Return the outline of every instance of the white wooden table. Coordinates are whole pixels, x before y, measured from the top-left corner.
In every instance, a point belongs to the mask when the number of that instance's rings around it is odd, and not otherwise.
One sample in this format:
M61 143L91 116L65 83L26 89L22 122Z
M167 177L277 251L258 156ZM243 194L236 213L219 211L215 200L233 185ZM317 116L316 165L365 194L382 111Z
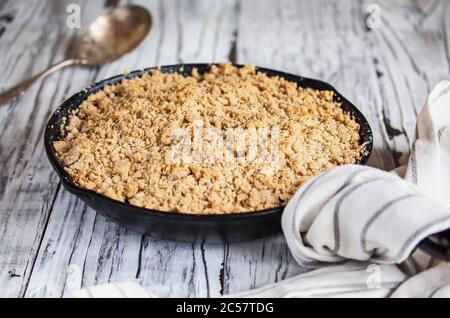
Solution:
M330 82L361 109L371 124L375 137L375 148L369 164L384 169L391 169L406 160L414 134L416 117L430 88L440 80L450 78L450 4L448 0L426 1L334 1L256 0L234 1L141 0L132 2L148 7L153 14L154 25L150 35L137 50L112 64L96 68L73 68L64 70L35 85L20 99L0 108L0 297L60 297L68 294L72 288L128 279L138 279L143 285L150 286L161 296L198 297L233 293L275 282L302 272L292 259L282 236L247 243L210 245L201 242L183 243L160 241L131 232L97 214L63 188L48 162L43 149L43 132L47 118L63 100L93 82L129 70L150 66L187 62L207 62L228 60L240 63L252 63ZM81 7L82 29L97 16L119 1L57 0L1 0L0 5L0 89L4 89L64 57L82 30L67 27L67 6L74 3ZM373 3L379 6L381 24L366 23L366 10L374 8Z

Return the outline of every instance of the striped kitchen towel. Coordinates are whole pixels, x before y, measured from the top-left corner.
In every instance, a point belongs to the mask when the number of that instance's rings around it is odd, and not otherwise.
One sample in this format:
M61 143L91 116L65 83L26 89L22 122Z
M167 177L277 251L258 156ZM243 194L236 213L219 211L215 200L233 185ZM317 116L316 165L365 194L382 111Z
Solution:
M154 295L145 289L135 281L127 281L123 282L117 283L112 283L102 284L73 291L70 297L73 298L151 298L155 297Z
M309 182L298 192L288 204L283 215L283 230L293 256L302 267L317 268L327 264L343 262L349 259L387 264L397 264L405 261L419 242L430 235L450 228L450 208L430 197L417 186L393 174L369 167L347 165L320 175Z

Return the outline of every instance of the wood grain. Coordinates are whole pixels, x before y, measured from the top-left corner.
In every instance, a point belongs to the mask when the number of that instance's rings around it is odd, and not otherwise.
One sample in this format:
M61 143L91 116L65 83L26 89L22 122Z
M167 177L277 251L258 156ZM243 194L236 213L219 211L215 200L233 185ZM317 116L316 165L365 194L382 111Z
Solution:
M138 49L113 63L98 68L73 68L64 70L38 83L18 100L0 108L0 297L63 297L78 288L111 281L136 280L158 295L166 297L213 297L257 287L295 275L303 271L293 260L281 235L252 242L213 245L203 242L182 243L158 240L131 232L100 216L61 187L44 154L42 136L47 118L63 100L91 83L127 70L156 65L190 62L232 61L239 63L252 63L330 82L364 112L374 130L375 150L368 164L389 170L406 161L414 136L416 119L427 93L436 82L450 77L450 3L444 0L425 1L387 0L336 1L256 0L237 1L140 0L132 1L150 9L155 21L150 35ZM97 16L122 1L38 1L0 1L0 67L3 73L0 89L4 89L63 58L75 44L76 39L82 30L66 27L67 4L80 4L83 28ZM381 8L381 26L371 30L366 23L367 6L375 4Z

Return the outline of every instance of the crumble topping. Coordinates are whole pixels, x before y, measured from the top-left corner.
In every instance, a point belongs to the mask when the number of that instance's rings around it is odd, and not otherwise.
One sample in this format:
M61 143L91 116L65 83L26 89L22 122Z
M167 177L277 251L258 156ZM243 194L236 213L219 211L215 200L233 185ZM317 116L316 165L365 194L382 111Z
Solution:
M359 137L359 125L333 101L333 92L298 87L297 84L278 77L270 77L257 71L250 64L238 69L230 64L214 65L206 74L200 74L195 70L187 77L173 73L165 73L155 70L138 78L123 81L118 84L105 87L100 91L91 95L65 119L61 127L61 138L53 144L59 162L80 187L92 190L114 199L142 207L163 211L198 214L223 214L260 210L284 205L299 187L311 177L338 165L356 163L364 150ZM173 132L180 128L190 133L190 142L195 139L195 126L199 121L203 129L210 128L221 133L233 128L237 138L244 136L247 141L254 140L244 132L262 129L277 129L275 161L239 160L227 160L213 152L209 136L202 138L203 150L199 160L174 161L172 156L179 139ZM250 154L250 145L236 144L224 152ZM273 150L273 143L268 149Z

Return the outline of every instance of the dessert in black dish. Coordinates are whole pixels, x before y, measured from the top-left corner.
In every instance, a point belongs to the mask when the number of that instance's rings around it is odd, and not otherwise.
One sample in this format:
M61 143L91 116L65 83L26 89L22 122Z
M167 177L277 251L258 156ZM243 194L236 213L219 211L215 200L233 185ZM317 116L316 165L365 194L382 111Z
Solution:
M281 215L284 207L282 206L270 209L232 214L213 214L197 215L177 213L171 213L138 207L125 202L120 202L90 190L83 189L76 185L56 158L53 142L60 139L61 127L64 118L69 115L71 111L79 107L82 102L91 94L101 90L104 86L118 83L125 79L137 78L153 68L148 68L113 77L99 82L67 99L53 114L47 124L45 132L45 147L48 158L60 177L62 183L67 190L81 199L90 207L121 225L140 233L164 239L183 241L189 241L198 240L212 242L235 241L242 241L254 239L280 233L281 229ZM343 110L350 114L359 125L360 143L364 145L364 151L358 164L365 164L369 157L372 150L373 140L371 129L366 119L358 109L338 92L334 87L324 82L273 70L256 67L257 71L262 72L269 76L278 76L301 86L319 90L328 90L334 92L334 98L340 103ZM160 67L162 73L175 72L188 77L195 67L200 74L209 70L212 64L180 64Z

